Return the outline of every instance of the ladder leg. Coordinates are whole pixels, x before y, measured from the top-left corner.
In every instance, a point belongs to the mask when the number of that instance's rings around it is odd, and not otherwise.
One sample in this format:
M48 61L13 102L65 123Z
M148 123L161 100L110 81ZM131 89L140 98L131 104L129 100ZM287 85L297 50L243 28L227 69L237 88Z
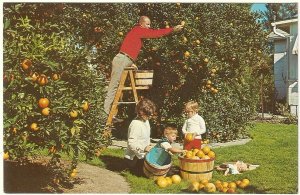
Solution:
M119 85L112 105L106 122L106 126L107 126L111 125L113 117L114 116L117 114L118 110L117 108L119 100L122 94L122 89L123 91L125 81L128 74L128 71L126 70L124 71L123 72L121 76Z
M137 90L136 89L134 76L132 70L129 72L131 84L132 85L132 89L134 96L134 97L136 104L138 103L138 99Z

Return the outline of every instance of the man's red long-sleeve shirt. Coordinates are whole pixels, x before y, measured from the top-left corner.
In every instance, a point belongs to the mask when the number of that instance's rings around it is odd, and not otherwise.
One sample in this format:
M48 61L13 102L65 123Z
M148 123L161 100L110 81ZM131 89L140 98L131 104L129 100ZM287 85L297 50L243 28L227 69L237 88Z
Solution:
M126 36L121 46L120 51L121 52L123 52L127 54L134 60L136 60L143 44L142 41L143 38L157 38L170 34L173 30L173 28L159 29L154 30L152 29L143 28L140 26L136 26L131 29L131 30Z

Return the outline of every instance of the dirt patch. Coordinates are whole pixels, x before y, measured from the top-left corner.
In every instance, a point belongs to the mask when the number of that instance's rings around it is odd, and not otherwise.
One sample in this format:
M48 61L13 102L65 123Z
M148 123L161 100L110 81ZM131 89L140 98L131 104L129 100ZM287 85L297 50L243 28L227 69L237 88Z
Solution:
M21 165L19 163L12 161L4 161L4 193L53 193L53 188L48 188L52 181L51 174L47 168L48 159L39 158L39 160ZM55 193L130 193L130 188L128 184L124 178L117 172L115 172L102 168L83 163L79 163L77 167L78 173L74 185L67 188L60 186L54 190Z

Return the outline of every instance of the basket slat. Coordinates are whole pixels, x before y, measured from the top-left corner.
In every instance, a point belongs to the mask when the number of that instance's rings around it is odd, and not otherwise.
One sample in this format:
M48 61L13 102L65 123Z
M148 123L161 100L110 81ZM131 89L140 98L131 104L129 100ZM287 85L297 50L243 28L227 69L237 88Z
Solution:
M206 160L200 160L202 159L189 161L188 159L183 158L179 158L179 160L180 172L183 179L190 181L198 181L198 182L204 179L210 180L212 177L213 170L214 166L214 159L210 159L210 161Z

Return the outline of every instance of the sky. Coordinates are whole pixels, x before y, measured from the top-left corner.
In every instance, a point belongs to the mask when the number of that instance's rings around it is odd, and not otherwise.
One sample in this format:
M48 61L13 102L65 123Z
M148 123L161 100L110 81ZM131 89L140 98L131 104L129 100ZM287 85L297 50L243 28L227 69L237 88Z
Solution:
M266 10L265 3L254 3L251 8L251 11L265 11Z

